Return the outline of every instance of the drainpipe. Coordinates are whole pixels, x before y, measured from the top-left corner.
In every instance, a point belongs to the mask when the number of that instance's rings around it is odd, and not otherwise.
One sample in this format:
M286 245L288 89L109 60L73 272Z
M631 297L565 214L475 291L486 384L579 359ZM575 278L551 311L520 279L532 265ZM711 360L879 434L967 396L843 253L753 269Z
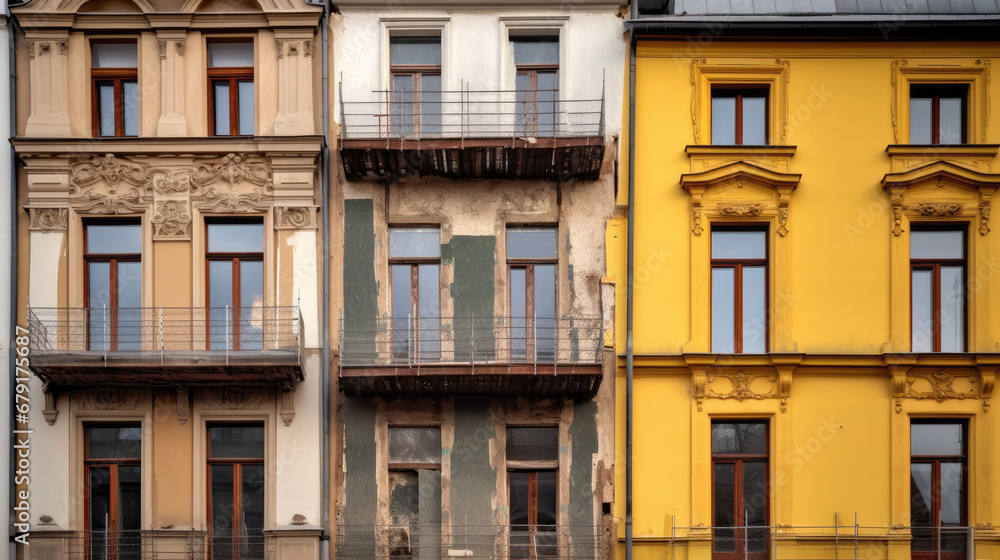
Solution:
M14 346L15 330L17 315L17 261L18 257L17 236L17 222L16 154L12 145L8 144L9 199L6 219L9 219L9 246L10 254L8 314L8 336L2 341L8 358L8 398L0 403L0 429L6 434L11 434L8 444L0 455L0 466L7 465L11 473L15 471L12 461L14 457L12 430L16 427L13 417L16 379L15 378L15 364L9 349ZM13 138L16 132L15 77L15 19L7 12L3 15L6 21L8 38L4 64L10 65L7 69L9 89L8 108L9 114L8 137ZM12 477L2 485L2 497L0 503L7 503L8 511L13 511L15 488ZM8 558L15 558L16 545L13 541L13 518L11 517L8 527ZM10 4L14 6L23 4Z
M329 166L329 110L328 31L330 7L327 0L305 0L307 4L321 6L323 10L321 21L322 52L322 132L324 139L321 155L321 167L320 182L321 186L322 246L322 281L323 291L322 314L321 400L322 429L323 433L321 478L322 476L321 515L321 525L323 529L320 545L320 558L328 560L330 556L330 427L330 378L330 263Z
M629 47L629 174L628 180L627 277L626 326L626 399L627 403L626 422L626 560L632 560L633 544L633 467L632 463L633 451L633 328L634 290L634 223L635 219L634 208L635 174L635 110L636 36L631 29ZM633 0L633 18L636 10L636 2Z

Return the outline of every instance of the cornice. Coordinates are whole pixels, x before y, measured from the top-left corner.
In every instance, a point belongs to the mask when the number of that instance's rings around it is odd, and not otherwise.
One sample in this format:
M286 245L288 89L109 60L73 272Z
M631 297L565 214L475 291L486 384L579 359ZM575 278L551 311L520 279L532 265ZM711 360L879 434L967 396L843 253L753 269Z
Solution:
M635 355L633 363L634 370L640 374L689 375L693 368L723 368L730 369L753 368L771 368L781 365L795 364L795 374L880 375L888 375L893 367L963 368L1000 367L1000 353L896 353L874 354L720 354L704 353ZM626 366L625 355L618 355L617 366L622 371Z
M490 2L485 2L465 0L398 0L392 5L401 10L487 11L491 12L514 9L529 11L553 11L553 5L532 0L497 0ZM333 2L342 14L346 11L363 12L377 12L386 10L386 4L384 0L348 0ZM576 0L572 3L573 11L589 10L596 11L606 10L616 12L622 3L616 1L610 2L606 0Z
M144 138L17 138L10 140L19 157L40 157L45 158L100 153L166 155L237 153L262 153L282 155L317 154L322 149L324 138L320 135L286 137L251 137L235 139L231 137L166 137Z
M138 29L196 29L283 28L293 27L316 28L319 24L322 13L319 9L306 11L292 11L227 13L224 18L214 13L196 13L174 12L156 13L110 12L88 13L62 13L20 12L15 15L21 27L27 29L77 29L86 30L97 29L111 31L134 32Z

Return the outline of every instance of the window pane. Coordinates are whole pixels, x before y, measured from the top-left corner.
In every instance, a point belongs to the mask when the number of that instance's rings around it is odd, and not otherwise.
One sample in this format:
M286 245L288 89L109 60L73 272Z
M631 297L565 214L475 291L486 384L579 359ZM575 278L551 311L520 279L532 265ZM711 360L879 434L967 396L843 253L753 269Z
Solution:
M247 81L240 81L238 84L239 130L239 135L254 135L254 86L253 82Z
M215 459L238 458L264 458L264 425L216 425L209 427L211 458Z
M929 526L932 522L932 464L926 463L911 463L911 522L913 526Z
M142 287L141 282L141 262L118 262L118 288L117 295L118 299L117 322L117 350L140 350L142 343L142 323L141 296Z
M537 85L538 89L537 96L537 115L538 133L542 135L547 134L552 134L556 131L555 124L559 122L557 118L559 109L558 102L558 75L554 72L545 72L539 71L537 74Z
M390 40L390 65L441 65L441 41L439 36L421 37L392 36Z
M227 253L263 253L263 223L211 223L207 225L208 245L208 251L214 253L218 252Z
M717 145L732 145L736 143L736 138L735 134L736 130L735 124L736 120L736 97L721 97L713 96L712 101L712 112L711 116L712 128L712 144Z
M441 443L441 432L439 427L389 427L389 463L413 463L440 464L442 452Z
M86 226L87 246L87 253L94 254L118 254L141 253L141 224L120 224L98 225L91 224Z
M414 118L417 108L414 103L414 76L410 74L394 75L392 79L392 88L390 113L391 117L391 131L393 135L408 135L413 133Z
M419 327L420 331L418 335L419 339L420 358L427 360L439 359L441 339L440 327L439 276L439 264L421 264L418 268L418 281Z
M114 85L110 82L99 82L97 86L99 100L98 112L100 136L116 136L114 89Z
M212 261L208 262L209 270L209 306L211 307L209 321L210 350L220 350L228 348L233 340L232 309L234 305L233 298L233 261ZM228 306L229 310L224 309Z
M920 456L938 456L963 455L965 447L964 440L964 425L957 423L912 423L911 428L911 455Z
M389 233L389 257L428 257L433 258L440 257L440 230L435 228L390 228Z
M137 425L130 425L126 426L92 426L87 428L87 459L124 459L131 458L138 459L141 455L141 427Z
M767 424L762 422L720 422L712 424L712 454L746 454L763 455L767 454L766 440Z
M99 467L93 466L88 469L90 506L90 528L94 531L106 531L110 529L111 523L111 487L110 483L111 475L111 466ZM93 558L105 559L103 542L92 542L92 551L98 554ZM98 534L97 539L103 540L103 536Z
M123 531L137 531L141 529L141 467L134 465L119 465L118 470L118 530ZM120 543L127 545L125 550L120 550L119 560L140 558L138 547L139 543L139 534L130 534L121 536Z
M111 306L110 266L110 262L92 262L88 264L88 307L94 310L93 313L99 316L101 308ZM95 334L92 327L92 337Z
M766 252L767 236L765 231L753 230L732 231L722 230L712 230L712 259L766 259Z
M123 120L124 134L127 136L138 136L138 84L134 81L122 81L123 91Z
M947 266L940 267L941 275L941 292L940 296L941 306L941 352L963 352L965 348L964 339L965 308L964 293L964 274L963 267Z
M714 468L713 490L714 498L713 508L714 518L714 526L719 527L731 527L735 525L735 505L734 501L735 493L735 463L715 463ZM733 550L733 543L724 536L721 540L716 534L716 550Z
M932 138L931 131L932 125L932 111L933 99L924 97L911 97L910 104L910 144L932 144Z
M210 465L212 516L211 522L214 535L227 536L232 534L234 514L233 507L235 499L234 490L234 465ZM223 558L232 558L232 540L223 538L213 539L213 558L218 558L221 552Z
M718 353L731 353L735 351L735 269L727 267L713 267L712 272L712 351Z
M911 352L933 352L933 301L932 297L933 271L928 269L914 269L912 273L911 286L912 293L911 298L912 302L911 321L912 328L911 339Z
M262 532L264 527L265 496L264 491L265 474L263 465L241 465L241 489L240 504L241 508L240 529L246 533L240 540L240 557L248 559L264 558L264 541Z
M512 228L507 230L506 237L507 249L507 257L511 259L516 258L557 258L557 237L555 228Z
M252 42L208 42L208 67L250 67L254 66L254 50Z
M559 41L558 36L516 36L510 38L513 47L515 65L536 64L559 64Z
M766 98L762 93L760 97L752 97L745 94L743 98L743 133L742 144L747 145L762 145L766 144Z
M537 524L541 525L552 525L556 524L556 492L557 476L555 471L540 471L536 473L537 478L538 496ZM551 544L543 541L539 545L546 546L551 546Z
M940 467L941 502L940 511L942 525L962 525L962 510L964 483L964 469L962 464L958 462L941 462Z
M911 259L961 259L965 257L964 242L964 232L960 230L945 231L931 230L912 230L911 235L911 245L910 249Z
M511 292L511 349L512 359L519 360L525 359L527 350L527 325L526 268L512 268L510 272Z
M766 353L766 294L765 267L743 267L743 302L742 349L743 353Z
M529 499L530 473L526 472L515 471L509 473L510 485L510 522L512 526L525 525L529 524L529 517L530 503ZM512 558L528 558L526 553L515 554L512 549Z
M213 81L214 87L215 135L230 135L230 103L229 82Z
M558 460L559 444L558 427L508 427L506 431L507 437L507 460L511 461Z
M766 518L767 488L767 464L763 462L743 462L743 507L745 514L745 524L749 526L763 526L767 524ZM751 542L749 546L759 545L759 543Z
M391 265L392 279L393 352L396 359L407 359L410 353L409 344L411 333L410 317L413 312L411 265Z
M557 337L555 319L555 265L534 265L534 309L535 321L534 328L535 332L536 360L543 362L555 362L555 346Z
M263 291L263 261L240 260L240 309L238 313L241 350L261 349L264 345Z
M421 93L421 130L423 134L441 134L442 115L441 94L441 75L425 74L422 76Z
M92 66L100 68L137 68L137 47L135 43L91 43L92 62Z
M940 144L961 144L964 140L962 133L964 118L962 107L962 99L942 97L939 101L940 118Z

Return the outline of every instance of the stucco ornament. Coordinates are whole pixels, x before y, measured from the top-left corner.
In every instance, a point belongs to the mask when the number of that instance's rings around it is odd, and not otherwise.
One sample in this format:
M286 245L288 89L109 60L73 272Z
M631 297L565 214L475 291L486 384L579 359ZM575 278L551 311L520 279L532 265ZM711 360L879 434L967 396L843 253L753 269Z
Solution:
M186 239L190 237L190 226L192 219L186 201L169 200L156 202L154 206L154 212L151 220L154 228L154 239Z
M44 231L65 231L68 226L68 209L64 208L29 208L30 224L30 229Z

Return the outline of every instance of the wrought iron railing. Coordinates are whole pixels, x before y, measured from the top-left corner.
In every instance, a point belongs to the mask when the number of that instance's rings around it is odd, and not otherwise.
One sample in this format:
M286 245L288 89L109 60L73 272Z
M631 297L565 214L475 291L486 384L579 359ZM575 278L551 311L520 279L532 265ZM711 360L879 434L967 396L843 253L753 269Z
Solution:
M603 87L599 98L570 100L560 98L558 90L473 90L464 88L458 91L373 91L369 100L344 100L342 83L340 88L341 138L347 140L365 139L408 140L445 138L450 139L604 137L604 112L605 101Z
M206 535L204 531L188 531L168 536L154 536L154 532L134 530L126 531L87 531L71 532L65 537L64 554L61 559L74 560L207 560Z
M209 546L209 560L271 560L274 556L271 541L259 530L255 531L246 529L236 532L231 530L213 529L210 535Z
M282 351L300 351L302 327L298 307L201 308L30 308L28 312L28 326L30 333L30 351L35 354L66 352L112 355L157 353L161 355L189 351L201 353L242 354Z
M605 556L606 544L603 527L590 525L479 525L443 526L439 524L415 524L408 525L342 525L337 528L336 543L336 558L344 560L437 560L456 557L487 560L599 560Z
M545 318L500 317L434 317L358 320L340 319L340 363L344 367L383 366L407 366L441 364L598 364L602 358L603 339L602 320L597 317Z

